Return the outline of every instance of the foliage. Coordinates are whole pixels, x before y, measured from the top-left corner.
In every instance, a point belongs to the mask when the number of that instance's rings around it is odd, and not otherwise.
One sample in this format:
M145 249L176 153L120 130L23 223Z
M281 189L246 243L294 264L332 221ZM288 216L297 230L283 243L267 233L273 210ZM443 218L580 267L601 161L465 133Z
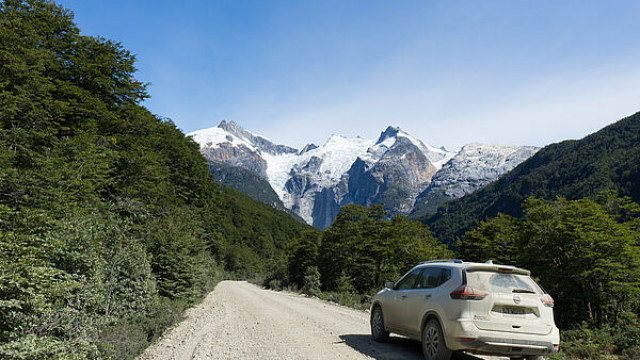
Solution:
M562 198L551 201L531 197L524 204L525 217L521 219L503 215L482 222L465 234L462 240L457 243L459 254L467 260L481 260L492 259L530 269L542 285L555 299L555 315L559 326L568 330L575 324L584 324L579 329L563 332L566 342L563 346L566 355L581 358L596 358L604 354L637 351L640 345L636 339L640 339L640 300L640 234L636 223L640 215L640 207L628 198L620 198L608 191L599 195L598 200L584 199L570 201Z
M284 253L291 239L305 227L286 214L215 183L196 143L186 137L171 121L153 115L138 103L147 96L145 85L133 77L135 57L117 42L81 35L70 12L46 0L0 1L0 358L31 359L52 359L133 358L165 328L177 320L185 307L202 297L222 276L223 268L246 277L284 266Z
M281 275L282 279L301 288L304 284L304 275L308 267L318 265L319 253L319 248L321 243L322 233L316 229L311 229L301 233L291 244L287 252L289 256L287 263L286 273Z
M321 277L322 287L324 291L355 292L364 294L377 287L387 278L396 278L404 271L421 261L433 258L447 257L451 254L444 245L437 243L426 227L419 223L411 221L404 217L397 217L392 220L385 220L386 213L380 205L375 205L369 208L357 205L348 205L342 208L333 225L323 233L316 231L305 232L292 244L287 267L288 273L287 280L300 288L305 286L305 270L317 266Z
M301 290L305 294L312 296L317 296L320 292L321 287L320 274L316 266L308 266L305 272L304 279L304 284Z
M366 310L370 308L370 301L373 294L360 294L351 292L335 291L330 291L326 292L320 292L318 295L319 298L323 300L333 302L345 306L356 309L362 310Z
M483 222L467 233L458 245L460 255L466 259L479 261L491 258L506 263L512 263L531 270L540 280L542 284L556 299L556 310L560 323L566 326L575 322L587 321L593 325L615 324L623 311L637 305L636 299L640 292L640 234L634 227L635 219L621 222L619 217L611 213L602 205L590 199L575 200L571 201L561 198L554 201L548 201L530 197L525 204L525 218L517 219L502 215ZM606 194L609 204L616 201ZM617 202L628 204L628 199L621 199Z
M443 242L451 244L477 222L495 216L499 213L520 217L524 215L522 204L530 195L552 201L559 195L572 201L588 197L594 199L603 191L613 190L622 196L630 197L633 202L640 202L640 122L640 113L636 113L580 140L572 140L546 146L532 157L498 180L471 194L443 204L433 216L420 219L429 225L435 236Z
M554 360L585 359L610 359L616 356L620 359L640 359L640 323L635 315L627 313L627 318L632 321L626 321L614 327L609 327L595 328L585 323L579 325L572 329L561 332L561 337L560 352L550 357Z

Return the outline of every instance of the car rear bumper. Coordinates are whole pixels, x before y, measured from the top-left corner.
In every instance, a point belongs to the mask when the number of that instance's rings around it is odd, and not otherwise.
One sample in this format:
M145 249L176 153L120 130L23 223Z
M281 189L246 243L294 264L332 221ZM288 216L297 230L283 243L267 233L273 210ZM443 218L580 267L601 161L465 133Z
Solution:
M515 339L493 338L478 338L471 341L460 342L463 349L469 351L480 354L499 355L545 355L557 352L552 342L519 340Z
M460 320L452 324L455 328L447 330L447 347L453 350L464 350L480 354L497 355L545 355L554 353L558 351L559 339L559 331L555 326L550 334L543 335L481 330L476 327L472 322L464 320Z

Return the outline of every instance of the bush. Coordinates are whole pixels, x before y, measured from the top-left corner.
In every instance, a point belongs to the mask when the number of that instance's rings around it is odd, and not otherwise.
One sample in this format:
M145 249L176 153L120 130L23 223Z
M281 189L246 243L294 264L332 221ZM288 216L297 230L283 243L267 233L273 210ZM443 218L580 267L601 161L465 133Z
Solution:
M318 297L323 300L333 302L341 305L356 309L361 310L369 309L370 305L371 296L367 294L346 293L340 292L323 292L318 295Z
M304 282L302 289L302 293L312 296L317 296L320 292L321 285L319 269L315 266L308 266L305 272Z
M267 288L271 290L279 291L282 289L281 282L282 281L275 279L273 279L269 281L267 285Z
M182 320L184 311L192 304L184 300L170 300L166 298L160 298L154 305L148 314L139 314L120 321L112 325L107 327L100 332L100 339L97 344L101 358L128 359L132 359L141 353L147 347L160 337L164 331L166 329Z
M626 321L622 321L618 326L611 328L607 327L594 329L589 327L587 323L583 323L578 327L574 329L561 332L561 338L560 353L554 355L549 358L554 360L577 359L584 360L610 358L617 356L621 359L628 360L640 359L640 329L634 314L627 314Z

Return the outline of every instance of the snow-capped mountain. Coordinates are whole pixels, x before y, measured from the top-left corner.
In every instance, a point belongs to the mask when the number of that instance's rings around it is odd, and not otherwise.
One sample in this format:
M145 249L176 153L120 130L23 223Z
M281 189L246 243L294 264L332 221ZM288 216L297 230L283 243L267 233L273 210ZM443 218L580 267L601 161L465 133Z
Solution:
M311 224L320 228L325 228L331 225L341 206L353 203L363 205L381 203L393 214L407 214L412 210L415 199L422 190L426 189L436 171L452 154L446 150L430 147L397 128L389 127L376 141L359 138L347 138L336 135L331 136L325 144L297 156L286 157L289 161L285 164L267 155L268 165L275 164L272 170L268 170L268 175L275 189L281 189L284 204Z
M444 165L432 179L431 183L425 191L418 196L413 214L417 216L435 212L438 206L448 200L461 197L472 192L498 178L535 154L540 148L528 146L494 145L472 143L465 146L449 161Z
M526 160L514 156L507 161L502 154L508 152L500 147L485 145L468 145L458 154L426 144L398 128L389 127L376 139L348 138L333 134L322 146L310 144L299 150L283 145L277 145L262 137L245 130L236 123L223 121L218 127L196 131L189 134L201 147L202 154L211 161L242 167L250 170L267 180L285 206L309 223L322 229L331 225L341 206L354 203L367 206L379 202L392 214L410 214L419 195L425 199L427 190L441 171L447 169L439 183L449 179L477 183L465 177L479 177L493 180L506 171L509 163ZM483 149L474 158L472 148ZM453 197L464 192L449 190ZM457 159L454 166L449 163L455 155ZM472 185L461 185L465 189L470 189Z
M187 134L187 136L191 136L201 147L201 152L208 160L241 167L255 172L268 181L267 170L267 163L264 156L277 156L297 153L297 150L283 145L277 145L262 137L245 130L233 121L230 122L222 121L218 127L200 130Z

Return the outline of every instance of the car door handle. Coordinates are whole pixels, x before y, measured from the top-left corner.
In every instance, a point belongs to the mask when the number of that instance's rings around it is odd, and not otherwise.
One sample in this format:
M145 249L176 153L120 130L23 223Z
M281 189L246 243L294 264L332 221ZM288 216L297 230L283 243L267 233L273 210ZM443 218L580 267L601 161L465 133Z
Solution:
M402 299L406 299L407 297L407 295L402 295L401 297Z
M430 299L432 296L433 295L425 295L425 299Z

